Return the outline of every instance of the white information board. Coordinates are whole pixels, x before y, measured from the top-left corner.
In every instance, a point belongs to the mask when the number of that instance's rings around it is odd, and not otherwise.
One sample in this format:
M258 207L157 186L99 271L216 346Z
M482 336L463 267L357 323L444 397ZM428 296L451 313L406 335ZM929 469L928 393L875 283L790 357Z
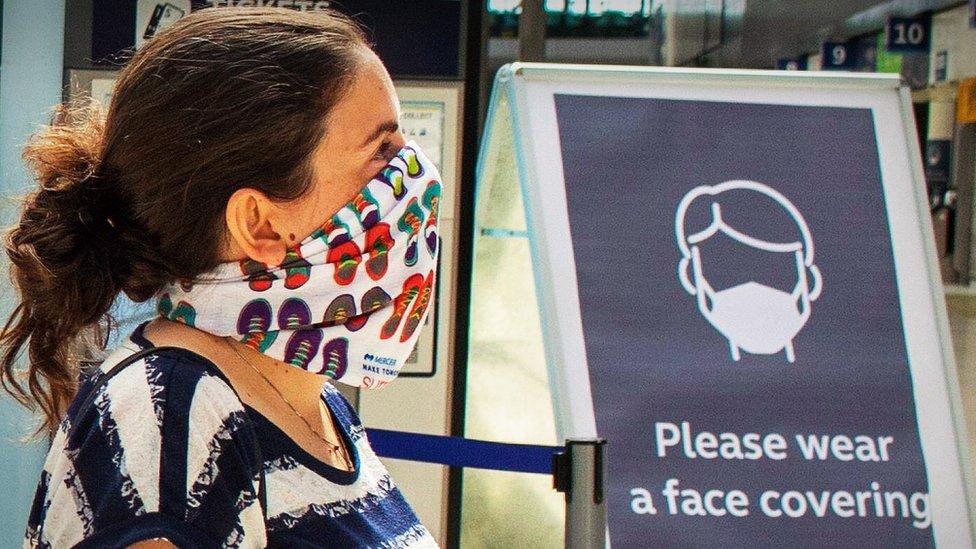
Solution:
M897 76L518 63L503 67L496 77L477 180L476 234L529 239L537 298L559 437L607 437L609 540L621 546L909 546L972 547L971 475L956 374L909 96ZM518 170L518 188L496 186L509 170Z

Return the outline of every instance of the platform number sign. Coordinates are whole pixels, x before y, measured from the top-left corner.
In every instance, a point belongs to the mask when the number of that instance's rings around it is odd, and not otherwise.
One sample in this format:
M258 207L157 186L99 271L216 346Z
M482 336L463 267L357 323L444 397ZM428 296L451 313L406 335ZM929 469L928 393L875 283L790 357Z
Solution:
M806 57L800 57L798 58L780 58L777 62L776 66L778 70L791 70L796 71L803 70L807 70L807 61Z
M848 70L854 67L855 63L854 48L852 44L844 42L824 42L821 49L822 59L822 68L825 70Z
M931 14L912 17L888 17L885 28L886 50L890 52L907 53L927 53L930 48L931 22Z

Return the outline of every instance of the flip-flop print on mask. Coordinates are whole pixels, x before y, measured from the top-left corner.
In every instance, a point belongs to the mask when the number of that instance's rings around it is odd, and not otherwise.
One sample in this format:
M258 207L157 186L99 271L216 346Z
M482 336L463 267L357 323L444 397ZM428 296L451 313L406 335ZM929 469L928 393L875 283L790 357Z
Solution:
M316 328L295 331L289 339L285 351L284 362L301 368L305 370L318 350L323 338L323 330Z
M427 276L421 289L408 314L401 333L400 341L405 342L411 337L419 326L432 297L434 277L434 273L432 270Z
M424 226L424 237L427 245L429 253L433 256L436 252L438 241L437 226L439 209L440 191L440 183L436 181L431 181L428 186L423 196L422 201L423 205L429 212L427 219Z
M323 317L322 322L328 325L343 324L351 317L356 314L356 307L355 298L350 294L343 294L335 298L328 306Z
M424 213L415 197L408 204L404 213L398 222L398 228L403 232L408 234L407 247L404 259L404 264L409 267L415 265L417 261L418 249L417 243L419 234L424 217Z
M369 251L369 257L365 262L366 271L372 280L378 281L386 274L388 267L388 256L390 249L394 246L394 241L391 236L389 224L383 223L379 223L374 226L367 232L366 239L366 247Z
M404 147L405 153L403 157L406 163L408 175L413 178L417 178L424 175L424 169L422 165L419 161L416 149L408 145ZM439 177L434 179L439 180Z
M270 331L272 323L273 313L270 303L265 299L258 298L251 301L245 305L238 318L237 327L237 333L243 336L242 343L260 352L267 350L276 339L278 331Z
M162 316L189 326L194 326L196 317L196 312L193 306L181 299L174 308L170 294L163 294L157 304L157 313Z
M274 273L269 271L267 265L263 263L249 259L240 261L241 272L247 277L244 279L248 281L250 289L256 292L262 292L271 288L273 281L279 278Z
M302 287L309 279L311 275L311 264L302 257L299 248L297 247L287 249L284 261L280 266L286 270L285 285L286 289L296 289Z
M156 310L158 315L164 317L168 318L171 313L173 309L172 298L168 293L164 293L157 299Z
M341 337L330 340L323 349L323 356L324 362L323 367L320 373L334 379L340 379L346 372L348 364L348 339L344 337Z
M389 304L392 300L386 292L381 287L375 287L367 291L363 296L359 314L351 317L346 321L345 325L349 331L355 332L363 328L372 316L373 312Z
M279 330L294 330L309 326L312 322L311 313L310 309L307 303L299 298L289 298L283 302L279 309L277 319Z
M320 346L323 336L321 329L307 327L313 322L309 305L299 298L292 298L285 301L279 310L278 317L278 326L280 330L292 330L293 332L286 345L285 351L284 362L304 368L308 365Z
M345 286L350 284L354 281L358 267L362 259L359 248L354 241L350 240L329 249L327 261L334 265L334 279L337 284L341 286Z
M370 313L387 306L392 300L388 293L378 286L370 289L363 295L361 303L361 311L364 313Z
M364 229L369 229L375 225L379 220L379 207L376 200L367 188L364 188L353 200L350 207L356 214L361 224Z
M377 176L377 179L389 186L392 190L394 197L398 200L402 198L406 193L406 189L404 185L403 172L399 167L389 166L380 171Z
M320 239L330 246L341 244L350 240L350 230L347 224L340 219L337 215L333 215L323 226L315 231L310 238L315 239Z
M405 281L403 286L403 290L394 300L394 309L388 320L384 323L380 335L381 339L389 339L395 334L408 307L421 291L424 281L423 276L419 274L414 274Z
M323 323L331 325L342 324L350 331L355 332L362 328L368 320L369 315L363 314L357 314L355 300L351 294L345 294L337 297L329 306L323 318Z

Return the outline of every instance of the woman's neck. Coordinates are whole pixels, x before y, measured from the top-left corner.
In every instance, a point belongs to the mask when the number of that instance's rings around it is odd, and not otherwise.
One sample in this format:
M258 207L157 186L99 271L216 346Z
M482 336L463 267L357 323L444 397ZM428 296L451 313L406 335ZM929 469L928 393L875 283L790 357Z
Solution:
M145 326L143 336L155 346L174 346L192 351L213 362L227 378L244 403L276 425L305 450L320 460L341 468L346 466L345 462L328 452L321 439L342 445L337 426L331 419L322 415L322 385L328 381L325 375L310 372L274 359L230 338L220 337L180 323L158 317ZM315 432L308 432L310 425ZM347 448L346 455L352 455Z
M214 335L184 324L161 318L157 318L147 324L143 332L144 337L156 346L174 346L184 348L194 352L213 362L231 381L235 387L240 384L246 389L258 389L263 384L270 383L288 399L291 394L295 398L310 394L317 396L326 380L326 375L313 373L282 362L231 339ZM257 395L265 392L257 390Z

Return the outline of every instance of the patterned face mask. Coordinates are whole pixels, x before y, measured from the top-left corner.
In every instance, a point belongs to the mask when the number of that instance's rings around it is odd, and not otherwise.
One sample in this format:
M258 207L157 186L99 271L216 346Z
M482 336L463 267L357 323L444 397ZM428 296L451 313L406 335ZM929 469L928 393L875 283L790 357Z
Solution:
M157 298L157 314L216 335L236 337L245 344L275 359L330 377L347 384L367 388L380 388L396 377L416 343L433 295L439 246L437 224L441 185L439 172L412 140L351 200L321 227L288 251L281 265L271 266L251 260L226 263L192 281L183 281L163 287Z

